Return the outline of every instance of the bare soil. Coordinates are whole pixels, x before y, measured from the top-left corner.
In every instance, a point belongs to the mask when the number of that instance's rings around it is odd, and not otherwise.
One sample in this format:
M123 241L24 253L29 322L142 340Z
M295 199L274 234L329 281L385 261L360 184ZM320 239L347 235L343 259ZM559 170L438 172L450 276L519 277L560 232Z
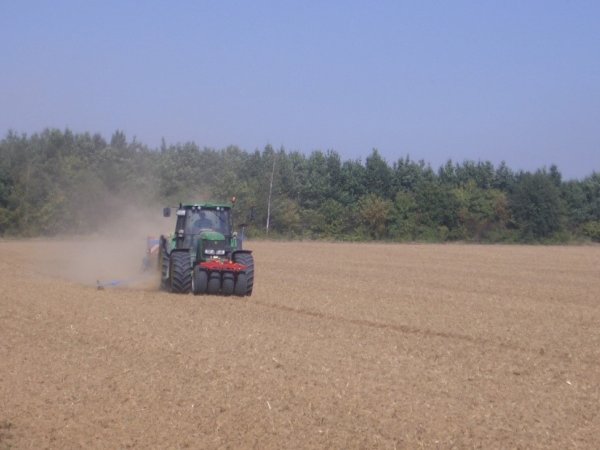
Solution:
M254 295L248 299L169 294L156 290L156 279L136 278L144 246L143 239L124 242L95 239L75 241L0 241L0 448L391 448L600 448L600 246L562 247L292 243L254 242L256 274ZM95 280L127 279L130 283L98 291Z

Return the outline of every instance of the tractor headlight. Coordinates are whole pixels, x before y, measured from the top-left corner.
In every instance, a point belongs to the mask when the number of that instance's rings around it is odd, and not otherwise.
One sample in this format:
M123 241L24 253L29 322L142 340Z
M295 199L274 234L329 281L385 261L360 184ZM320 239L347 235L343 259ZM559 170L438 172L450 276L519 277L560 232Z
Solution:
M223 249L219 250L216 250L216 255L223 255L225 254L225 250L221 250Z
M205 249L204 252L205 254L210 255L214 255L215 253L215 249Z

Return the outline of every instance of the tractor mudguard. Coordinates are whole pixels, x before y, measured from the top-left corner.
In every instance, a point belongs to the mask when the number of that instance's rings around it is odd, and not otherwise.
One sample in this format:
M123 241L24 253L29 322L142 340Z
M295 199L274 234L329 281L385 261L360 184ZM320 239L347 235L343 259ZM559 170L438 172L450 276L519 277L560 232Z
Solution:
M175 253L182 252L188 252L191 250L187 248L174 248L168 253L171 255Z
M169 239L166 236L162 235L161 235L159 239L159 246L161 251L164 251L167 256L170 252L169 244L168 243Z
M235 255L238 254L251 254L252 252L252 250L247 250L243 249L245 250L236 250L232 252L231 257L232 260L235 260Z

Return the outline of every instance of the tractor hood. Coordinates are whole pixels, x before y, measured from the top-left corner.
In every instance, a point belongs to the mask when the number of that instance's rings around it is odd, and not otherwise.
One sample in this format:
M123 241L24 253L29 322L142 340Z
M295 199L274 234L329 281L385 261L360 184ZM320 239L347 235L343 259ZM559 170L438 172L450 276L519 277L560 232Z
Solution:
M218 232L210 230L205 231L200 233L198 237L195 255L192 255L196 261L202 261L208 258L221 257L225 257L227 250L227 243L224 235Z
M224 235L218 232L214 231L205 231L200 233L200 238L204 240L217 241L221 241L225 240L225 239Z

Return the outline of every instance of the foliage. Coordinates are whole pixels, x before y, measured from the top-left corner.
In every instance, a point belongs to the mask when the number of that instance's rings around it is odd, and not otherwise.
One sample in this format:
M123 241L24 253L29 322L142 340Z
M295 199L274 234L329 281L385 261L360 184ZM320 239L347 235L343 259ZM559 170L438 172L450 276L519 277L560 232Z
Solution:
M387 232L393 206L392 202L381 197L375 193L370 193L360 198L358 202L358 212L360 224L363 228L365 236L375 239L381 239L385 237Z
M159 149L151 149L117 130L107 142L101 135L49 129L29 136L9 131L0 142L0 235L32 236L91 232L115 218L130 204L153 206L191 200L226 200L235 194L238 221L246 223L248 211L254 210L254 220L247 232L255 236L262 234L269 213L271 236L291 238L422 240L429 241L463 240L482 242L559 242L581 238L600 241L600 174L594 173L585 179L564 181L556 165L534 172L515 173L503 162L497 168L490 162L448 162L435 171L425 162L412 160L408 155L389 165L375 148L364 160L342 160L335 151L315 151L307 155L296 151L276 150L270 146L250 152L231 146L221 150L199 147L194 142L170 145L163 141ZM270 213L267 206L272 172L273 184Z
M590 221L583 224L583 231L584 235L588 236L591 240L596 242L600 242L600 221Z
M510 206L518 226L521 230L523 239L528 241L550 237L561 229L561 223L563 207L559 189L557 185L555 175L549 174L545 171L538 171L534 174L526 173L520 175L510 195Z

